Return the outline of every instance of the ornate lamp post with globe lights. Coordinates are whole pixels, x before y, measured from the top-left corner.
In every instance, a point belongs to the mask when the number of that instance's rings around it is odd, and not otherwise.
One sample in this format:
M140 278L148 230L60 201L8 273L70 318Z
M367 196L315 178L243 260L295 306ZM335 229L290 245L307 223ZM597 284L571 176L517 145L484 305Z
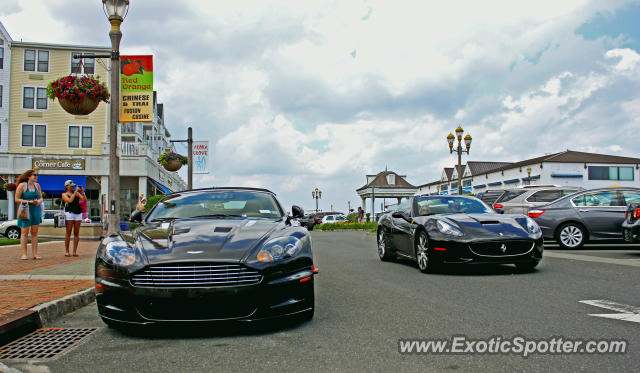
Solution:
M318 212L318 200L321 199L322 191L316 187L313 191L312 189L312 197L315 199L316 203L316 212Z
M527 167L526 169L528 177L527 175L527 183L525 184L530 185L531 179L531 175L532 169L531 167Z
M458 181L458 195L462 195L462 183L461 160L461 156L463 152L469 154L469 152L472 140L472 137L468 134L464 137L464 141L466 150L462 149L462 142L463 138L462 136L464 131L460 124L455 131L456 135L455 136L451 133L448 134L447 139L448 145L450 150L450 154L457 151L458 161L457 165ZM458 140L456 149L454 149L454 142L457 137L457 141Z

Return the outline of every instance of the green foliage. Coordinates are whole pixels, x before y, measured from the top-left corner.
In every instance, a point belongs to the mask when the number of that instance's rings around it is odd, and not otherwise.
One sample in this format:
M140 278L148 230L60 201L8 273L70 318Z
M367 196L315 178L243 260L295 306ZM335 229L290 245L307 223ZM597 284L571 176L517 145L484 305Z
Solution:
M145 213L149 213L149 212L160 200L160 199L164 197L164 195L156 195L148 198L146 203L145 206Z
M377 222L357 223L353 223L328 223L314 226L314 229L326 231L345 230L368 230L373 232L377 232Z
M16 239L0 238L0 246L2 246L20 244L20 239ZM45 239L40 239L39 237L38 242L49 242L49 240ZM29 238L27 243L31 243L31 238Z
M347 221L355 223L358 222L358 213L356 212L350 212L346 217Z
M157 160L158 163L162 165L167 165L169 161L175 160L179 160L182 164L182 165L186 165L188 162L188 157L183 156L177 153L166 150L165 152L161 154Z
M366 222L370 222L371 221L370 216L371 218L371 213L366 213Z

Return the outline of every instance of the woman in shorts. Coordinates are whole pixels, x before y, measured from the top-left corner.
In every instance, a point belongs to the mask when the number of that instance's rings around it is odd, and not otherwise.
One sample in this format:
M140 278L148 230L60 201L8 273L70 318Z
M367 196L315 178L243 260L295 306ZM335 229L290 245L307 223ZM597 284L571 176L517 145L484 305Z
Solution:
M65 193L62 194L62 199L65 204L66 227L65 244L65 256L70 256L69 249L70 239L72 228L74 233L73 256L78 256L77 251L79 240L79 232L82 219L82 209L79 201L86 201L86 197L84 194L76 185L72 180L67 180L64 185L65 187Z

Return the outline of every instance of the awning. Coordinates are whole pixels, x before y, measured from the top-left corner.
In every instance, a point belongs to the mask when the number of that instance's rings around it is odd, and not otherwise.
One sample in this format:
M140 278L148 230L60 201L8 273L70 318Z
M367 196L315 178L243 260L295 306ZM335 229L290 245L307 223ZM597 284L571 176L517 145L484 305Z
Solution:
M504 183L506 184L515 183L519 182L519 179L512 179L510 180L505 180Z
M583 178L583 175L579 174L551 174L551 177L554 178Z
M487 186L484 184L479 184L481 185L476 185L472 187L475 188L479 188L477 189L481 188L485 188Z
M172 193L171 190L170 190L166 187L153 179L149 178L154 185L163 192L163 193L168 194Z
M492 182L494 183L489 183L486 185L491 186L495 186L500 185L503 183L501 182Z
M81 186L86 189L86 176L68 175L44 175L38 174L38 183L40 184L41 190L49 193L53 193L58 192L62 194L65 190L64 184L67 180L71 180L77 185Z

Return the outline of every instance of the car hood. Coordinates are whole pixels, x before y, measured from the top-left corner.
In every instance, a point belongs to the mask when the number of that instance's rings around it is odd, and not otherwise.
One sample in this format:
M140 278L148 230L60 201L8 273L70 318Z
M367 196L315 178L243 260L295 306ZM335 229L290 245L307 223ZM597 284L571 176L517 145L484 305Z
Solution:
M528 232L525 227L527 218L523 215L509 214L448 214L437 216L438 219L447 220L456 224L462 228L467 237L471 236L474 239L505 239L530 238Z
M141 227L134 233L134 238L142 254L150 264L186 261L202 261L239 262L249 255L254 248L265 240L283 224L281 220L275 221L269 220L229 219L208 219L187 219L170 222L148 224Z

